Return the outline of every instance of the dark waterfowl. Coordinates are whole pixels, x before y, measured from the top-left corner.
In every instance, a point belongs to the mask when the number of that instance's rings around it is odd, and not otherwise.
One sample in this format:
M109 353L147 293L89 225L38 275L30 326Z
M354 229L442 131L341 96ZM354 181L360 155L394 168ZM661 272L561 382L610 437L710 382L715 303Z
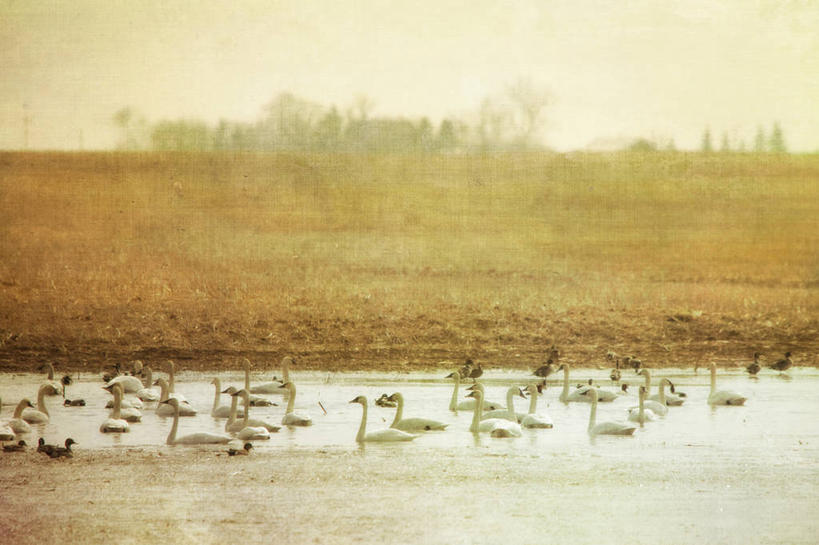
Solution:
M459 378L464 379L469 377L472 370L473 362L469 357L465 362L463 366L457 371L459 374Z
M73 457L73 453L70 446L77 443L71 438L67 438L65 441L65 447L55 447L49 454L50 458L55 458L64 457L69 458Z
M782 359L769 366L772 369L778 371L783 372L787 370L792 367L793 363L791 359L791 352L786 352L784 359Z
M239 449L230 448L228 451L229 456L242 455L249 455L250 451L253 447L252 443L248 442L244 444L243 448Z
M470 371L469 378L473 378L473 382L477 381L477 379L481 377L483 373L482 365L478 362L477 366Z
M761 368L760 361L759 363L760 353L755 351L754 356L754 361L745 370L752 376L756 376Z
M3 447L3 452L17 452L25 450L26 444L25 440L19 440L17 444L5 445Z
M397 407L397 402L390 399L386 393L384 393L374 402L377 406L389 408L393 408Z
M550 358L545 365L538 368L533 372L533 376L537 376L542 378L546 378L555 372L556 368L555 369L554 361Z

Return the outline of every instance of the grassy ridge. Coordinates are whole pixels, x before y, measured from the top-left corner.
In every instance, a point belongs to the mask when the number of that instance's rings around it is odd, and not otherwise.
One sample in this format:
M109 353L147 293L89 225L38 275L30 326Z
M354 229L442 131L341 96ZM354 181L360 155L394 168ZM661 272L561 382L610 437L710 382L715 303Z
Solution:
M819 157L734 154L511 154L484 156L173 154L4 154L0 155L0 360L6 369L49 358L75 368L134 357L196 358L196 364L233 366L243 353L263 365L274 365L281 353L297 353L301 366L327 369L424 367L470 354L491 366L527 366L540 362L545 344L558 343L569 361L599 363L608 348L639 355L655 365L688 365L707 359L741 363L756 349L773 356L794 348L799 364L816 364L819 266Z

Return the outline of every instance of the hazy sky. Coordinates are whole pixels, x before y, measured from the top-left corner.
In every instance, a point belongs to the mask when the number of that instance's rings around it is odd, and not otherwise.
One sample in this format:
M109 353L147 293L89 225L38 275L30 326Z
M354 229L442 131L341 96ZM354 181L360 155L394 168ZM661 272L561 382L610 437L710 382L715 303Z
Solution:
M704 126L709 125L718 145L723 131L751 145L757 126L780 121L790 150L819 151L819 1L690 0L686 1L496 1L478 0L384 1L364 0L224 1L0 0L0 148L23 148L23 116L29 115L31 148L77 148L81 130L85 148L110 148L118 136L110 118L119 107L133 105L151 121L173 116L252 121L274 95L285 90L315 101L345 108L359 92L373 97L378 115L428 116L434 120L475 110L485 95L498 93L522 77L549 89L554 100L547 112L546 144L561 150L582 148L596 139L641 136L673 137L680 148L697 148Z

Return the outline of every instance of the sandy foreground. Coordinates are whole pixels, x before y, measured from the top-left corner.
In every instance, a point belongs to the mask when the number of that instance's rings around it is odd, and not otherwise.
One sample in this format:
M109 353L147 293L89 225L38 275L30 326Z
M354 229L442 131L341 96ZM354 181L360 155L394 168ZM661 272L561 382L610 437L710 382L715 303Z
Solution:
M0 455L0 534L2 543L214 543L237 542L319 543L484 543L504 541L523 543L812 543L818 531L815 489L819 476L817 465L804 464L772 470L745 458L739 466L730 460L709 467L686 460L685 454L674 464L659 459L643 465L639 481L629 478L634 468L612 466L604 455L579 456L548 454L522 457L489 451L483 456L463 456L463 452L421 454L410 463L393 464L396 445L327 450L298 449L230 458L223 448L161 447L78 451L73 459L52 460L35 452ZM783 479L788 483L786 496L779 490Z

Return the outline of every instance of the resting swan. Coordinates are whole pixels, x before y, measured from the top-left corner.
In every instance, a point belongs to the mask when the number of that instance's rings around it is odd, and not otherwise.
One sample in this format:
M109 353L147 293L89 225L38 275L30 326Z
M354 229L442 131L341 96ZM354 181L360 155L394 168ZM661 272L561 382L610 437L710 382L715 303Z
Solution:
M651 372L647 369L643 369L636 374L645 376L646 399L649 401L657 402L666 406L680 406L684 403L685 399L672 393L666 394L664 390L664 383L672 384L668 379L662 379L660 383L660 393L654 395L650 395L651 391ZM645 405L650 408L656 413L661 414L649 404Z
M222 392L220 379L216 377L212 379L211 383L215 388L214 399L211 412L211 416L215 418L226 418L230 416L231 408L229 405L219 405L220 397Z
M40 369L47 368L47 378L45 383L49 384L54 388L54 392L46 395L58 395L62 394L64 396L65 389L63 384L59 381L55 380L54 375L54 368L52 363L48 362L41 366Z
M486 411L497 412L496 414L502 414L504 419L506 417L507 407L501 403L496 401L487 400L486 390L484 384L476 381L466 389L469 391L480 390L483 395L483 405L484 415ZM491 406L491 409L487 409L487 406ZM466 397L469 397L468 393Z
M286 409L286 413L282 419L282 424L290 426L312 426L312 420L310 416L302 412L296 412L294 409L295 404L296 388L294 383L290 382L287 382L279 387L289 391L289 397Z
M226 425L226 431L235 431L237 438L244 441L249 440L265 440L270 439L270 434L268 430L265 426L257 426L252 423L249 418L248 392L244 389L231 394L232 400L230 408L231 412L228 422ZM235 421L236 413L236 401L240 397L244 397L244 417L242 421L238 422ZM236 424L239 424L238 430L235 430ZM278 431L278 426L272 431Z
M589 392L594 387L590 385L584 385L571 391L570 392L569 383L570 365L563 363L559 369L562 369L564 373L563 388L559 398L560 401L565 403L576 402L590 402ZM598 401L607 402L613 401L619 397L615 393L607 391L598 391Z
M176 399L180 401L178 405L178 414L181 416L195 416L198 412L186 401L182 401L170 394L168 384L164 378L160 378L154 383L160 386L161 390L160 398L160 402L155 411L158 416L172 416L177 412L171 405L163 403L169 399Z
M123 401L122 388L121 384L114 384L111 388L105 387L104 388L113 394L117 391L119 391L119 396L118 401L115 395L111 407L115 407L118 402L119 405L119 410L120 418L129 422L140 422L142 415L138 409L133 407L125 407Z
M122 386L117 383L112 386L112 391L114 398L113 409L108 419L104 420L99 429L103 433L121 433L130 431L129 425L127 421L121 418Z
M655 421L657 418L656 414L650 409L645 409L645 399L646 391L645 386L640 386L639 395L639 402L638 407L629 409L629 413L628 420L630 421L639 423L641 427L645 424L645 422Z
M258 419L253 419L249 417L248 393L245 389L237 391L234 387L230 387L221 393L229 393L232 397L230 408L230 414L226 423L225 430L231 432L241 431L243 427L252 427L256 428L261 427L270 432L275 432L279 431L280 427ZM238 398L242 398L244 402L244 409L243 418L240 422L236 420Z
M280 381L274 376L274 380L268 382L260 383L254 386L250 386L250 374L251 362L246 358L244 359L245 381L245 389L251 394L267 394L288 395L289 391L280 388L283 383L288 381L289 373L289 366L292 360L289 356L285 356L282 360L284 382Z
M185 396L181 394L175 392L175 364L172 360L168 360L167 363L169 369L168 372L169 376L168 381L168 389L169 397L178 399L181 402L189 403L188 402Z
M735 392L727 390L716 390L716 365L712 362L710 365L711 378L710 387L710 394L708 398L708 405L743 405L747 398Z
M180 415L179 410L180 402L175 398L169 398L159 403L161 404L171 406L174 410L173 422L172 427L166 441L167 445L182 444L225 444L231 441L231 437L227 435L204 432L200 432L187 435L178 438L176 437Z
M469 431L473 433L488 433L494 437L519 437L523 434L520 425L506 418L496 418L481 420L482 412L480 409L483 399L483 392L479 389L474 389L468 396L476 399L476 403L473 411L473 417Z
M588 393L591 403L591 408L588 428L588 432L590 436L603 435L632 435L636 429L634 425L607 421L606 422L596 423L596 416L598 401L598 396L597 389L592 387Z
M449 410L456 412L459 410L473 410L476 402L475 398L472 398L459 402L458 401L459 388L461 376L458 370L446 376L445 378L453 378L455 383L449 407ZM483 410L491 410L503 408L501 405L494 405L484 399L483 404Z
M507 389L506 404L507 408L501 409L497 409L489 411L485 411L482 415L482 419L495 418L504 418L514 422L520 423L527 413L516 413L514 410L514 398L516 395L525 399L525 396L519 387L513 386ZM482 384L478 384L471 387L474 389L480 388L482 392L485 396L485 391Z
M11 428L10 422L0 426L0 441L10 441L14 440L16 432ZM0 400L0 411L2 408L2 400Z
M388 400L397 402L397 408L394 419L390 427L391 428L409 432L418 431L444 430L448 425L435 420L423 418L402 418L404 403L404 399L401 393L396 392L389 396Z
M126 375L120 375L114 378L113 378L106 383L106 388L111 387L115 384L119 384L122 385L124 393L135 393L143 389L144 386L140 379L134 376Z
M368 433L366 432L366 428L368 407L367 398L364 396L358 396L348 403L357 403L362 405L363 409L361 423L356 438L357 443L368 442L385 442L408 441L415 439L418 436L393 428L387 428Z
M37 409L29 408L25 408L21 414L21 418L28 423L45 423L49 421L49 414L44 399L46 395L53 395L53 386L48 383L44 383L38 388L37 405Z
M521 426L525 428L534 428L549 429L553 428L553 420L547 415L540 415L536 414L537 399L539 395L538 387L534 384L529 384L526 389L530 397L530 401L528 413L524 417L521 422Z
M22 417L23 410L28 407L32 409L33 405L26 397L19 402L15 408L12 419L8 422L8 426L17 434L28 433L32 431L30 426Z
M144 371L146 379L145 380L146 387L139 389L136 393L137 398L144 402L160 401L160 394L151 388L153 381L152 369L149 367L145 367Z

